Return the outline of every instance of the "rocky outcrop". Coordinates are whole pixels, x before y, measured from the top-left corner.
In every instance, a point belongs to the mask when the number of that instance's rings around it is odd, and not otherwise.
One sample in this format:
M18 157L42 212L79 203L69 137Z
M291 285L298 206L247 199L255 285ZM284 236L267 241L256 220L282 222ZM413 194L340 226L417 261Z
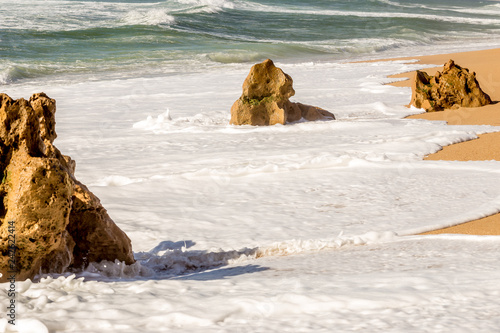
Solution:
M292 78L275 65L269 58L267 60L259 64L253 66L243 85L243 92L241 96L233 105L231 109L231 119L230 123L236 125L266 125L283 124L300 120L303 118L307 120L335 119L333 114L320 108L299 103L290 102L289 98L295 94Z
M70 268L80 268L92 261L117 260L130 264L134 262L130 239L116 226L100 203L99 199L74 177L75 164L70 157L62 155L52 143L56 137L55 126L55 101L42 93L33 95L28 102L24 99L14 100L4 94L0 94L0 173L2 180L0 187L0 248L2 255L0 262L1 282L5 282L8 277L7 273L15 268L17 281L32 278L38 273L60 273Z
M456 65L452 59L445 64L442 72L437 72L433 77L422 71L417 71L412 88L413 93L412 97L411 104L418 108L422 108L429 112L462 107L480 107L491 103L490 97L482 91L477 80L474 72L470 73L468 69Z

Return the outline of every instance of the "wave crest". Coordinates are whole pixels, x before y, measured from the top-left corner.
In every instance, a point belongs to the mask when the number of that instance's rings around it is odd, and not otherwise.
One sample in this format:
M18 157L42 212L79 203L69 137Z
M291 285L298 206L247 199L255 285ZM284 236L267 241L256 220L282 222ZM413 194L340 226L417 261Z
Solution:
M0 71L0 84L11 84L22 79L31 77L33 75L30 75L29 70L23 67L10 65Z
M134 10L129 12L122 18L122 22L126 25L171 25L175 24L175 19L167 10L163 9L153 9L148 11Z
M198 12L213 13L217 13L226 9L233 9L236 7L232 1L224 0L178 0L179 4L189 5L193 7L187 12L194 13Z

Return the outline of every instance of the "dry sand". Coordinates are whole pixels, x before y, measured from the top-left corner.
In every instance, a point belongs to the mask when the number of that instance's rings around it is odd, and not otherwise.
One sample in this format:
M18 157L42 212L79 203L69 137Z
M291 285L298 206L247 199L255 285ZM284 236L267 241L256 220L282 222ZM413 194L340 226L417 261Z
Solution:
M491 98L495 102L500 102L500 49L487 50L450 54L393 59L390 60L405 60L418 59L419 63L432 65L443 64L452 59L459 65L475 72L480 86ZM495 160L500 161L500 132L481 135L477 139L448 146L436 153L425 157L426 160L455 160L460 161L483 160ZM445 121L450 125L489 125L500 126L500 103L490 105L478 108L461 108L457 110L449 110L414 115L407 118ZM477 220L468 222L455 226L429 232L423 234L433 234L452 233L482 235L500 235L500 213ZM390 76L395 78L406 77L411 79L391 84L395 86L410 86L415 73L411 72ZM442 65L437 67L430 67L425 70L433 76L437 70L442 70Z

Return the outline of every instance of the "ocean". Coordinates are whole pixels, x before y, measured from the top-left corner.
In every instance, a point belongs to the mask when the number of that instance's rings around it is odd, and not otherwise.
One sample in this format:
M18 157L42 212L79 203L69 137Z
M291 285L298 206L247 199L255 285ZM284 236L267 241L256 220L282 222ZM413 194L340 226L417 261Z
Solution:
M495 1L381 1L250 1L202 0L144 1L70 1L0 0L0 91L16 99L43 91L57 102L55 146L76 161L76 177L98 196L113 220L130 237L137 264L126 266L118 262L94 263L84 270L43 276L16 284L17 321L14 328L0 310L0 332L126 332L229 332L498 332L499 322L500 238L462 235L413 236L417 233L476 219L500 211L499 162L422 161L423 157L447 145L476 138L478 134L500 130L495 126L458 126L404 117L424 110L404 107L410 101L411 89L391 86L389 75L427 67L414 61L357 62L353 61L500 47L500 4ZM265 127L229 125L231 105L240 97L242 84L253 64L269 58L293 78L295 93L291 100L321 107L335 113L336 121L301 122ZM11 301L1 284L0 307L6 307Z
M462 44L482 49L500 41L500 4L496 1L455 1L449 0L425 1L355 0L327 0L308 2L294 0L278 1L213 0L125 1L76 1L72 0L30 1L3 1L0 10L0 84L8 84L41 78L45 80L58 79L62 76L77 75L119 77L145 75L158 75L182 71L196 71L225 64L258 62L270 58L276 61L324 61L368 58L428 52L438 49L459 48Z

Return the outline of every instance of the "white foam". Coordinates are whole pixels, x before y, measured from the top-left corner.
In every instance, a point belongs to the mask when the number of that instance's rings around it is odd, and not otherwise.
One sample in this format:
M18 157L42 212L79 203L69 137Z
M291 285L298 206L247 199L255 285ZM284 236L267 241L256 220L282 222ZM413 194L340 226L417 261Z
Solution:
M225 128L229 122L228 114L224 112L200 113L190 117L182 117L172 118L168 109L166 112L162 113L155 117L149 115L145 120L134 123L132 128L152 131L157 134L162 133L168 133L185 132L198 133L210 131L216 128Z
M131 178L118 175L110 175L112 176L107 176L103 178L92 184L94 186L123 186L139 182L143 181L142 180L141 178L137 179L131 179Z
M260 60L263 56L263 54L255 52L243 51L240 52L236 51L228 51L224 52L213 52L206 55L210 60L215 61L221 63L240 63L247 62L256 61Z
M30 69L25 67L17 65L17 66L9 62L5 63L7 64L2 64L0 71L0 84L10 84L22 79L29 77ZM31 68L31 70L36 72L36 69Z
M155 120L152 116L148 116L146 120L138 122L134 124L133 123L133 128L143 129L150 130L154 130L161 129L167 121L168 122L172 121L170 114L170 112L167 108L167 111L158 115Z
M33 332L40 333L49 333L48 329L40 320L27 318L28 319L15 319L15 325L9 324L5 318L0 318L0 331L7 333L35 333Z
M208 251L190 250L186 247L160 250L153 249L152 251L135 253L136 264L128 265L118 261L113 262L105 261L98 263L91 263L85 270L71 275L63 274L71 279L65 280L59 276L58 280L63 281L67 287L74 278L81 283L83 277L86 281L100 279L111 279L157 278L173 278L228 265L248 263L264 257L284 256L338 249L342 247L384 243L398 241L398 235L394 232L370 232L357 236L344 236L340 234L336 237L328 239L314 239L304 240L296 239L278 242L265 246L253 248L245 248L238 250L229 250L215 249ZM29 280L23 288L18 291L23 293L32 285ZM45 279L47 275L41 275L40 279Z
M176 22L174 16L170 15L168 11L164 9L154 9L146 11L140 10L134 10L129 12L122 18L123 24L130 25L172 25Z
M0 72L0 84L7 84L11 82L11 78L10 77L9 72L8 70L4 70Z
M46 1L42 3L29 0L22 0L11 4L10 11L17 13L8 17L4 20L0 21L0 28L8 29L12 27L42 31L66 31L97 28L111 28L123 25L170 25L175 24L175 19L170 13L171 10L176 11L175 6L170 7L160 6L156 3L90 2L58 1ZM43 20L34 20L33 18L43 14Z
M500 19L487 18L475 18L459 16L452 16L440 15L400 12L372 12L345 10L326 10L322 9L314 10L286 8L278 6L246 4L245 9L249 10L271 12L277 12L295 14L329 16L350 16L372 18L410 18L423 19L433 21L474 24L481 25L500 25Z
M411 331L411 323L419 322L419 329L457 331L454 323L469 331L495 331L498 327L499 237L401 237L413 230L455 224L500 210L500 182L498 162L466 162L422 161L423 156L451 143L471 139L481 133L500 130L490 126L449 126L444 123L401 118L418 110L405 108L411 93L409 89L386 86L388 74L417 69L422 65L393 62L351 64L307 62L303 63L276 63L294 79L295 100L332 110L338 120L299 123L272 127L229 126L230 105L241 95L241 84L248 73L249 65L229 65L196 73L117 80L85 81L69 84L47 83L43 90L58 101L56 147L77 161L76 176L100 198L112 218L131 238L137 263L100 262L74 274L44 276L38 283L27 281L17 284L20 319L35 319L52 332L159 332L167 330L187 332L286 331L368 330L372 332ZM4 90L11 96L26 97L40 88L39 83L11 85ZM8 302L7 293L0 293L0 304ZM489 320L476 320L487 312L491 310Z
M498 16L498 15L500 11L500 4L497 3L495 4L486 5L480 8L452 8L450 9L457 12L473 14L478 14L492 16Z
M181 4L189 5L192 7L187 11L190 13L202 12L211 13L216 13L221 11L225 9L234 9L235 7L234 2L229 0L177 0L177 2Z
M86 281L73 275L56 278L45 278L18 293L18 300L26 305L23 309L23 321L32 323L34 329L65 332L94 331L162 332L166 329L187 332L278 331L282 330L312 332L321 327L342 331L367 330L372 332L409 331L417 321L420 329L448 328L454 331L480 329L486 332L495 332L498 322L496 314L500 304L498 296L499 237L483 237L447 236L399 238L395 241L283 256L271 256L192 273L176 279L137 278L112 281ZM7 327L7 332L16 331L0 318L0 328ZM460 253L460 264L455 260Z

